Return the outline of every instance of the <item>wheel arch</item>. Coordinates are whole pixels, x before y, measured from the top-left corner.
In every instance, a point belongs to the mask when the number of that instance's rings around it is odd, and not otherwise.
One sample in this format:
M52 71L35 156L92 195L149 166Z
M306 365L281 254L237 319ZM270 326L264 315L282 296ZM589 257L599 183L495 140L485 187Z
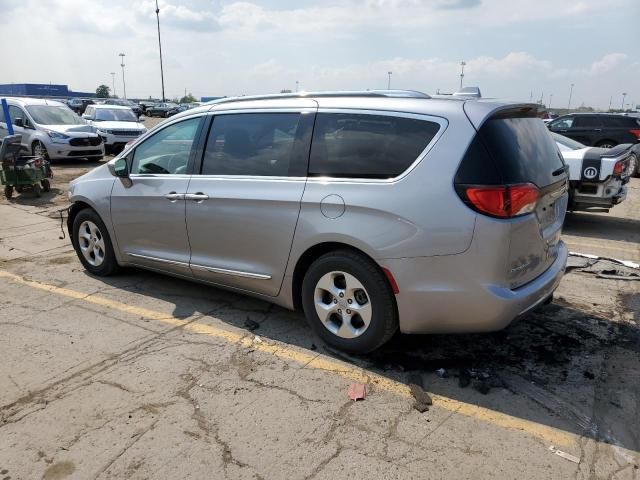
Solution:
M296 310L302 309L302 282L305 275L312 263L323 255L333 251L342 250L347 250L364 256L373 262L385 279L386 282L392 292L394 291L394 287L382 266L370 255L361 249L346 243L334 241L326 241L311 246L304 251L297 260L293 271L291 289L293 305ZM395 299L395 295L393 295L394 299L394 306L397 314L397 305Z
M618 145L619 142L616 141L612 139L608 139L606 138L598 141L595 146L599 147L604 144L611 144L614 146Z

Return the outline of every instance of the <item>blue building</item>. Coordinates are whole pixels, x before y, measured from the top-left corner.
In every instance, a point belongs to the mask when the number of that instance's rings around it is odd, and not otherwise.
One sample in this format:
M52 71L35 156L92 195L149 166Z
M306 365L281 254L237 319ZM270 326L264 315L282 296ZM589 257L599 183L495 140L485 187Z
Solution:
M42 84L20 83L12 84L0 84L0 96L20 96L37 97L60 98L83 97L96 97L95 92L91 93L87 92L75 92L70 90L67 85L55 84Z

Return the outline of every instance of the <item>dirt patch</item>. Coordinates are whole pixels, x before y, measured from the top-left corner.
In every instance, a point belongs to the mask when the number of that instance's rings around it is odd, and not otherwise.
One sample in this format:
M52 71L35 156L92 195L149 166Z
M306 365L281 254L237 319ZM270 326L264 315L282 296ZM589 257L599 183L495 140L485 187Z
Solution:
M67 477L72 474L75 470L75 466L72 462L66 461L58 462L48 467L43 476L43 480L58 480Z

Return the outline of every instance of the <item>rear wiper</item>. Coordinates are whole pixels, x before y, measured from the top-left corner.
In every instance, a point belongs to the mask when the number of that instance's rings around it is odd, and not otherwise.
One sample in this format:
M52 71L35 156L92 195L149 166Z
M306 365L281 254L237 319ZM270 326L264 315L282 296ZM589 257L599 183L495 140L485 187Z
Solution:
M567 166L563 166L557 169L552 172L552 176L557 176L568 171L568 167Z

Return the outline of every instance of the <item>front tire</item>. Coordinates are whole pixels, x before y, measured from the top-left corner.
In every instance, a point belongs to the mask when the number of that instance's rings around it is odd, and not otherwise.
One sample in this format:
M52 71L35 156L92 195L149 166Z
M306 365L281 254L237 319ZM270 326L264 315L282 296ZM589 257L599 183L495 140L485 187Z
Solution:
M45 146L41 141L37 140L32 144L32 155L44 158L45 160L49 160L49 158L47 150Z
M118 270L118 266L115 256L114 250L106 227L96 212L90 209L84 209L77 214L73 223L73 233L72 242L79 259L87 271L96 276L108 276L113 274Z
M347 250L340 250L325 254L312 263L305 275L302 287L302 303L306 318L314 330L327 344L347 352L361 354L370 352L380 347L390 339L397 329L398 323L394 295L385 277L376 264L364 255Z

